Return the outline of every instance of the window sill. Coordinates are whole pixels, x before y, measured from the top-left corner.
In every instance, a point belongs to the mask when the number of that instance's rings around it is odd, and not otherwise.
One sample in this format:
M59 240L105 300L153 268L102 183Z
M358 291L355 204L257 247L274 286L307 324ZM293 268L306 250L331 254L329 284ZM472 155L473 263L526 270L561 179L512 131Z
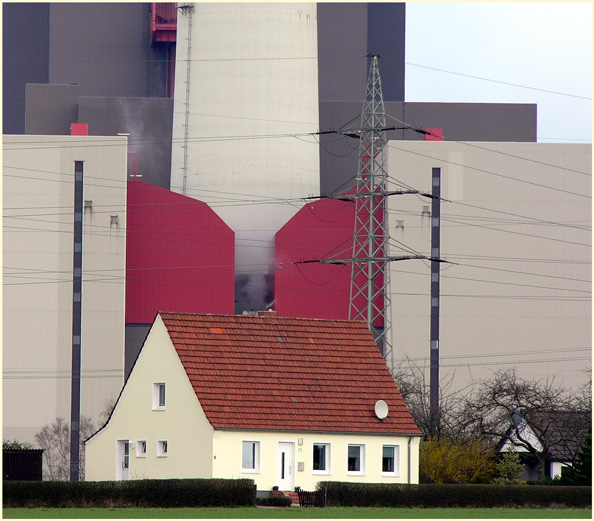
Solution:
M253 469L246 469L242 468L241 472L247 474L259 474L260 472L259 470Z

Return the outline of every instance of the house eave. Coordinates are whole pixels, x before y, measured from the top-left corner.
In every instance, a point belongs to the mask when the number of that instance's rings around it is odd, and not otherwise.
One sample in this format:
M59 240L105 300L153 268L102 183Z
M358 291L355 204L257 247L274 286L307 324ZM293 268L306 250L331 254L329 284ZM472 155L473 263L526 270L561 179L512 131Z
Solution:
M234 432L250 432L273 433L284 434L282 433L299 434L312 434L335 435L362 436L380 436L421 438L423 435L420 433L394 432L372 432L350 431L311 430L294 430L272 429L247 428L235 428L213 427L215 431Z

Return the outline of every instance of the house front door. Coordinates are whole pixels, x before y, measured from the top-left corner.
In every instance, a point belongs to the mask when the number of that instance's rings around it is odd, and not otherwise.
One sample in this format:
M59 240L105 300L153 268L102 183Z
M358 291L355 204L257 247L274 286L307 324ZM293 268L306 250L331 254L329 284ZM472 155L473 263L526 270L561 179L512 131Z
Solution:
M291 442L278 442L278 469L277 473L279 490L284 491L290 491L294 490L295 476L295 445Z
M116 480L129 480L130 453L130 440L117 440L116 459Z

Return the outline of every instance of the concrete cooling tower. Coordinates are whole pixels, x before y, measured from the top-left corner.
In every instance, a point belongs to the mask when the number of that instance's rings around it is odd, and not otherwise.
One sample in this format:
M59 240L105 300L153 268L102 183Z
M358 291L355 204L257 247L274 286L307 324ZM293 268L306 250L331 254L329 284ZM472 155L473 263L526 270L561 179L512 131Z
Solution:
M272 269L274 235L303 205L301 198L319 194L319 149L316 139L303 134L317 131L319 126L318 91L317 15L316 4L267 3L195 3L178 5L178 23L173 130L171 190L205 201L236 232L236 312L251 309L263 309L272 298L267 278Z

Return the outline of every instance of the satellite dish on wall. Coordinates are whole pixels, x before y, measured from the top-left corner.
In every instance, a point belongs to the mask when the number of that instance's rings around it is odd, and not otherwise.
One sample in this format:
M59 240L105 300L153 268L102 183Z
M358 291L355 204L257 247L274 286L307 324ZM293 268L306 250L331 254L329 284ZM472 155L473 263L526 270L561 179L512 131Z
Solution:
M388 415L389 410L388 407L387 403L383 400L378 400L375 404L375 413L377 417L381 420L385 419Z

